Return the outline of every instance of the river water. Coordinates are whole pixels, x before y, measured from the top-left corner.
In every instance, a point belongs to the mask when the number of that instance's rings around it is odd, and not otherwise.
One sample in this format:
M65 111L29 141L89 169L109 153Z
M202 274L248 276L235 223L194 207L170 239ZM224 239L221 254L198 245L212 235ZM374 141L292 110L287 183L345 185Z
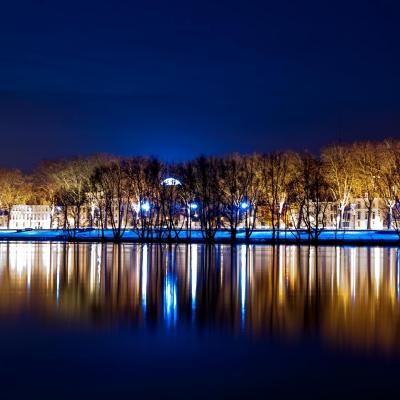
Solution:
M328 247L245 245L240 246L103 244L96 243L0 242L0 381L3 398L113 398L116 394L150 398L283 397L309 398L348 397L381 398L385 395L398 393L397 382L400 371L400 249L392 247Z

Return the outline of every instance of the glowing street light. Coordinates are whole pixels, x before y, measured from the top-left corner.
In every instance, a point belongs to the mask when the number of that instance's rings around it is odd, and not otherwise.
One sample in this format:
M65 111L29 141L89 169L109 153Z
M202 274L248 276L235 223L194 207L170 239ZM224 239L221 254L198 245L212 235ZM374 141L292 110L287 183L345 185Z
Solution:
M148 201L145 202L141 204L141 209L146 212L150 210L150 205Z
M247 210L249 208L249 204L248 203L244 201L244 202L241 203L240 206L242 210Z
M193 202L194 203L190 203L190 209L195 210L199 209L198 208L198 204Z

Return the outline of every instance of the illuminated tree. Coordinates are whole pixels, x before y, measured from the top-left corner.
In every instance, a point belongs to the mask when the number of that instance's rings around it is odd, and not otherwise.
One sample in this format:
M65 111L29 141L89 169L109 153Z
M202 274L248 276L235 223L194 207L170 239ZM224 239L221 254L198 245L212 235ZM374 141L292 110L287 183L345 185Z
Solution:
M388 230L393 226L393 211L396 205L396 193L397 189L396 185L397 165L398 164L397 157L397 153L400 146L398 142L391 140L386 140L382 143L379 143L377 147L380 169L380 176L378 182L378 189L379 195L383 200L387 208L387 216L386 221Z
M164 230L165 228L167 235L166 240L178 240L181 232L185 224L185 214L186 216L185 203L183 197L183 192L181 180L174 178L167 178L161 182L160 193L160 207L163 221L162 225ZM175 168L171 167L166 176L171 176Z
M218 174L218 159L214 157L207 158L203 156L195 160L194 164L196 172L196 178L195 182L196 186L196 196L199 200L199 215L202 235L204 240L210 242L214 241L217 230L221 227L222 207L222 199Z
M35 203L40 204L47 204L50 208L50 227L53 227L56 212L57 202L57 193L59 189L57 175L61 169L62 163L55 161L42 161L33 172L31 179L33 184Z
M314 157L308 153L306 153L297 158L298 164L296 168L297 173L290 185L296 192L297 202L302 205L302 211L300 217L308 234L309 241L317 241L320 235L326 226L327 220L327 208L331 199L328 186L324 176L323 165L322 161Z
M288 204L289 208L288 210L291 220L291 224L294 229L292 233L296 235L298 240L300 237L300 233L302 229L303 221L303 217L306 197L305 194L304 179L301 166L303 162L302 159L302 155L295 153L292 158L292 165L293 163L292 173L290 179L288 183Z
M343 219L345 208L349 205L355 182L355 173L354 169L353 152L348 148L350 146L334 144L323 149L321 157L324 164L323 167L324 176L328 185L334 202L336 203L338 211L336 218L336 228L343 229Z
M74 229L77 229L81 227L82 217L82 207L87 204L90 187L90 180L93 170L93 166L90 159L86 158L75 158L67 161L65 168L62 172L61 176L63 180L63 187L65 190L65 194L68 198L68 203L69 203L74 225Z
M161 240L164 219L161 202L161 183L164 175L165 167L161 161L153 157L148 162L145 171L146 192L147 200L149 203L149 218L151 231L150 234L151 239Z
M386 140L380 144L378 153L380 158L380 178L378 181L379 193L384 201L387 208L387 229L394 228L399 235L400 239L400 141L390 140Z
M192 223L193 219L198 220L199 203L196 197L196 172L194 164L192 161L187 161L189 162L179 164L174 167L174 172L181 180L180 194L184 209L183 208L183 213L186 225L186 238L189 239L191 238L192 230Z
M23 204L30 195L29 186L28 188L26 180L20 171L16 169L0 169L0 208L7 212L7 229L10 225L10 219L11 211L13 206L19 204Z
M219 174L219 182L221 194L223 225L228 227L230 234L230 240L235 243L237 230L245 212L249 205L245 196L248 183L249 176L246 172L246 166L242 157L237 154L234 154L218 160L218 165L217 169Z
M269 212L272 231L272 236L273 240L279 238L279 234L283 209L288 198L288 186L291 179L291 160L293 156L290 153L278 152L267 154L261 158L261 172L262 176L261 185L263 191L262 198Z
M162 234L163 220L163 214L161 204L161 186L164 169L164 165L156 158L148 158L140 157L127 160L126 162L129 181L131 187L132 197L129 208L132 218L132 225L140 240L159 240Z
M244 211L244 217L245 237L248 241L255 228L258 216L258 211L262 195L261 180L262 182L261 157L255 153L254 155L244 157L244 170L245 176L244 197L246 204Z
M367 229L371 229L371 224L372 212L374 205L374 201L379 195L380 166L379 157L377 150L377 144L370 142L358 142L353 144L351 151L351 156L353 160L354 170L354 176L355 186L354 191L355 195L363 198L367 209Z
M111 161L106 165L96 167L91 178L92 185L95 189L97 194L98 203L103 209L102 214L102 226L106 227L109 221L113 234L114 241L117 242L121 240L126 230L128 221L129 211L129 206L132 195L132 187L129 181L129 177L127 164L122 160L116 159Z

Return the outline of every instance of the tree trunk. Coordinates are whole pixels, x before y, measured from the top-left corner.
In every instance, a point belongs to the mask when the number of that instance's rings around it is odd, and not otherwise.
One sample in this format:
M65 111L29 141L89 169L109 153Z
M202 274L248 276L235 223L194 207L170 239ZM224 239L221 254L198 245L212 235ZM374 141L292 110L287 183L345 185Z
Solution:
M371 228L371 224L372 210L372 206L368 206L368 211L367 226L367 230L370 230Z
M80 218L81 210L81 206L77 206L77 217L76 228L78 228L79 230L80 226Z
M9 207L8 209L7 222L7 229L10 229L11 212L11 208L13 207Z
M303 205L301 205L299 210L299 214L297 224L297 230L300 230L301 228L301 224L303 217Z
M64 206L64 221L63 226L64 230L67 229L67 224L68 214L68 210L67 206Z
M337 228L342 229L343 229L344 210L344 207L340 206L339 207L339 227Z
M232 226L231 233L231 243L235 243L236 239L236 229L233 227Z
M54 207L52 204L50 207L50 228L51 230L53 226L54 216Z
M389 206L388 208L387 225L387 229L391 229L392 224L392 220L393 212L392 206Z
M282 213L278 212L277 217L277 238L279 241L280 237L280 230L281 218L281 214Z

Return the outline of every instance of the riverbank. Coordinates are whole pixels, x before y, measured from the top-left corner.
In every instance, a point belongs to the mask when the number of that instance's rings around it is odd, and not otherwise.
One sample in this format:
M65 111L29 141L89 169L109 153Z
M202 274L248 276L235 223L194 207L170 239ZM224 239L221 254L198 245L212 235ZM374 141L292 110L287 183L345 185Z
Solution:
M105 230L103 240L101 230L88 228L76 230L75 234L67 231L54 229L50 230L0 230L0 240L4 240L17 241L21 240L25 241L29 240L36 241L83 241L87 242L94 241L114 241L112 230ZM321 233L317 243L340 245L346 244L359 245L400 245L400 239L396 232L391 230L371 231L362 230L358 231L346 230L326 230ZM273 238L273 234L271 230L255 230L248 241L246 240L244 231L238 230L237 237L235 243L250 243L255 244L270 243L277 242ZM163 232L161 238L145 240L148 242L181 242L204 243L202 233L198 230L193 230L189 239L185 231L182 231L177 238L168 239L167 232ZM279 242L291 244L298 243L309 243L308 235L306 231L299 232L289 231L281 231L279 237ZM127 230L122 237L121 242L141 242L140 238L136 232L131 230ZM230 243L230 235L228 231L221 230L216 233L214 243Z

